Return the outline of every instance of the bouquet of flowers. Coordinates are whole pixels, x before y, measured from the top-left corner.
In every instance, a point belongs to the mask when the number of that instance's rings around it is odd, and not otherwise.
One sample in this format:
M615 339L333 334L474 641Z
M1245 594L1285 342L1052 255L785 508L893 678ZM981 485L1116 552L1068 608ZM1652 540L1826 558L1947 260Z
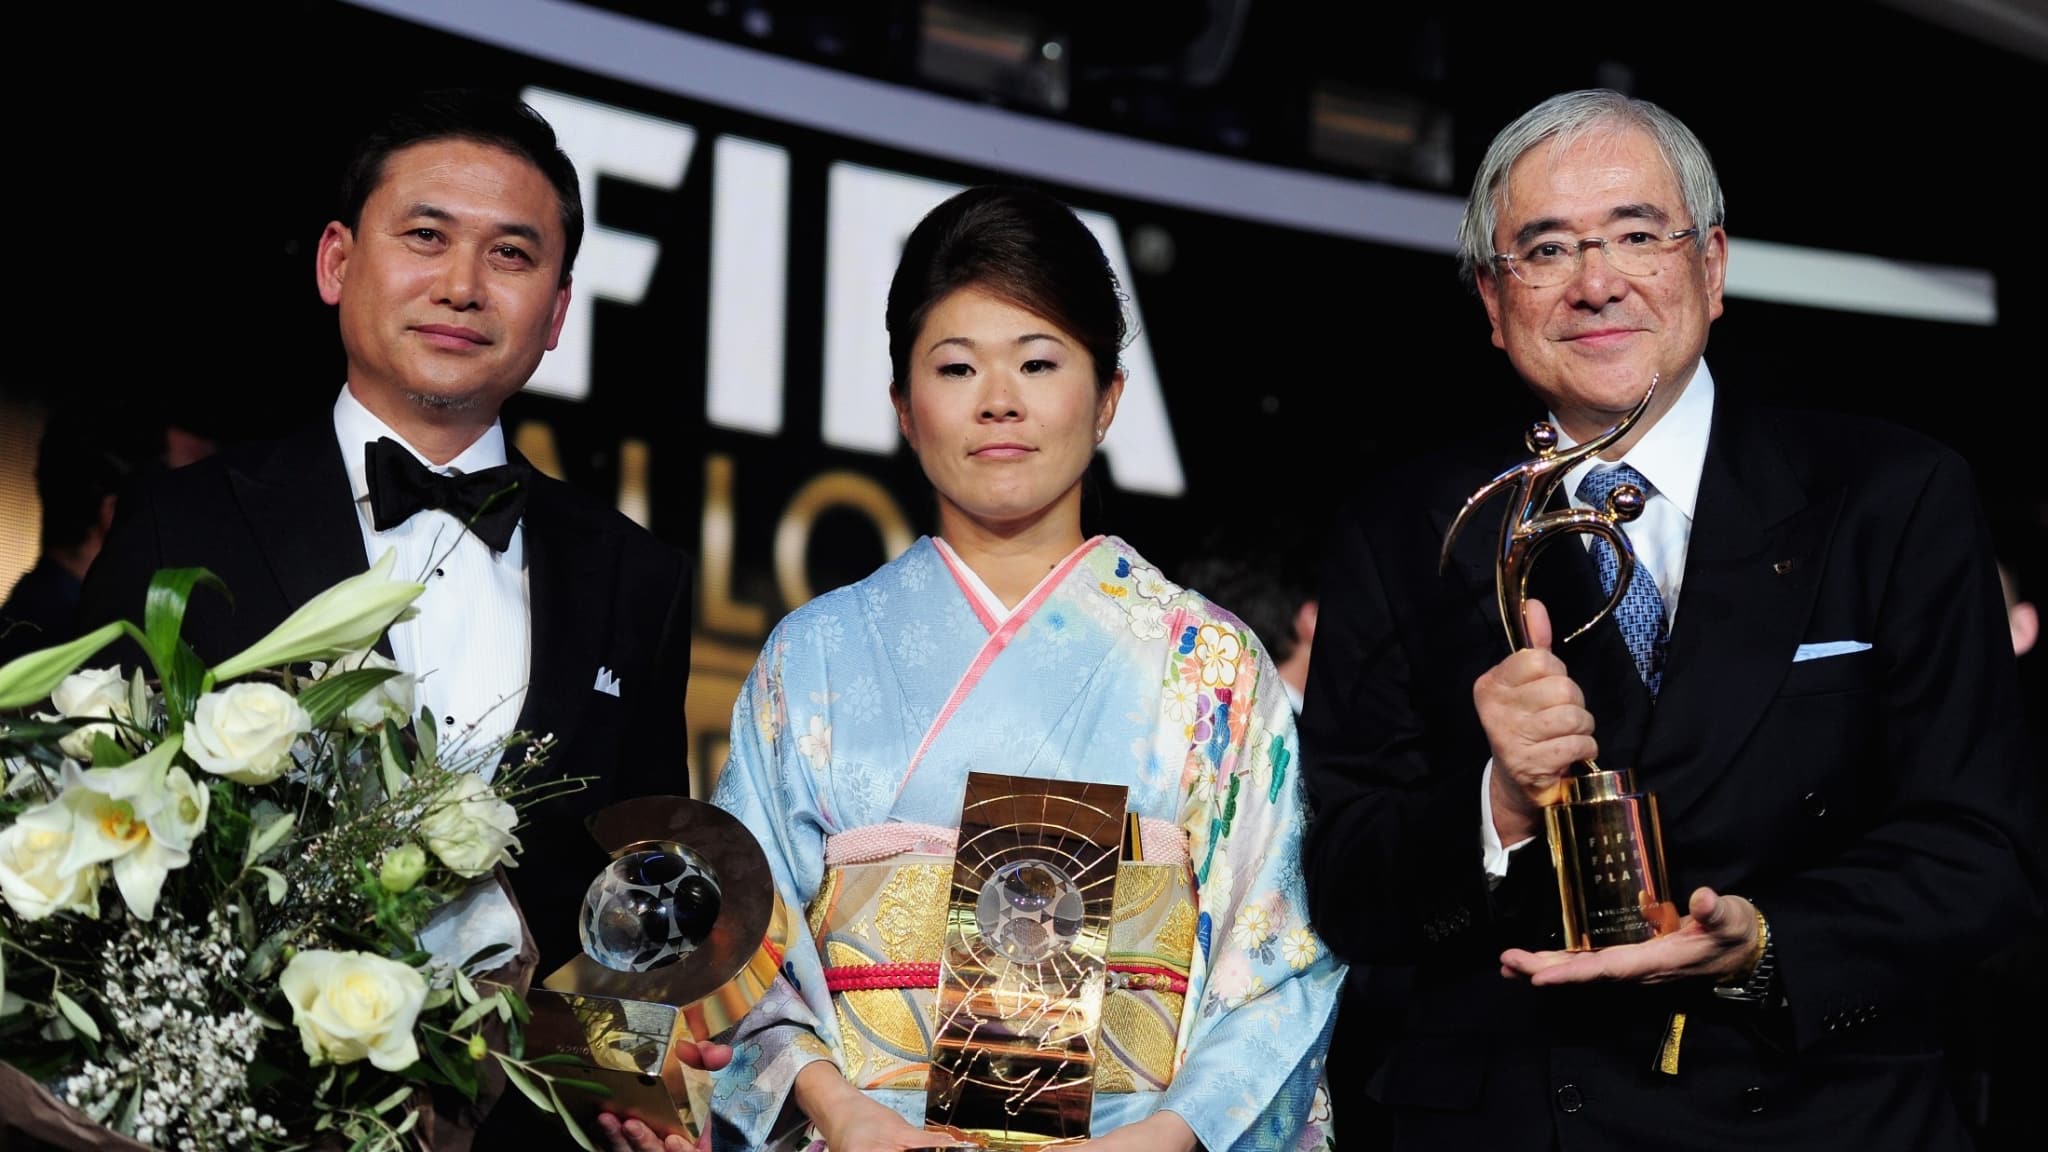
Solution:
M475 1101L492 1065L544 1110L561 1112L550 1058L525 1058L521 1031L529 1016L518 986L471 978L511 955L434 956L419 941L434 912L513 861L520 808L583 782L524 783L548 749L516 733L491 746L441 749L431 713L413 714L413 683L371 646L424 589L392 578L389 552L375 567L320 594L250 649L207 669L179 635L189 596L215 579L201 569L164 570L151 582L142 626L124 622L0 667L0 1062L14 1066L9 1089L150 1146L181 1149L330 1147L373 1150L423 1143L434 1099ZM134 640L155 672L80 668L123 634ZM589 1138L562 1112L571 1134L588 1149Z

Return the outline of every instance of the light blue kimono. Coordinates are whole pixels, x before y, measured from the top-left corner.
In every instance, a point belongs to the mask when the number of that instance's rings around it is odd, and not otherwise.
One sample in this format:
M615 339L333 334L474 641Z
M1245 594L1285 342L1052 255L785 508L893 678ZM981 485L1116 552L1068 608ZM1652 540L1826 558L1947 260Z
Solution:
M1292 711L1271 660L1245 625L1197 594L1172 585L1119 539L1098 537L1075 552L1006 618L983 603L954 557L926 538L864 580L814 599L776 626L734 708L730 754L712 798L761 836L783 899L796 914L811 905L825 874L826 837L894 822L957 827L966 774L977 771L1127 785L1129 810L1184 829L1196 876L1196 944L1174 1052L1179 1066L1165 1091L1096 1093L1091 1127L1097 1136L1166 1107L1188 1122L1206 1149L1289 1149L1323 1144L1330 1119L1319 1081L1344 970L1308 928L1298 854L1305 816ZM717 1147L764 1147L776 1136L800 1146L805 1128L789 1096L798 1071L814 1060L839 1061L838 1025L815 942L799 932L776 985L736 1030L734 1062L714 1078ZM927 1105L923 1091L873 1090L870 1095L920 1125Z

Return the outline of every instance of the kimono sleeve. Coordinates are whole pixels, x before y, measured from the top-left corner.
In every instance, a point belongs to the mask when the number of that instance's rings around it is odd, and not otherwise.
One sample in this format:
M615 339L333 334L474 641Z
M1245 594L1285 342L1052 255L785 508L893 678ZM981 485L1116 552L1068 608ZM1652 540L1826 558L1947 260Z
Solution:
M761 841L779 894L798 927L776 982L734 1029L732 1063L713 1075L713 1134L715 1148L762 1148L803 1133L806 1125L791 1096L798 1073L813 1061L833 1059L817 1006L805 997L806 988L823 998L822 972L810 939L802 930L801 913L821 881L824 843L813 792L804 773L787 770L796 757L786 754L787 715L783 692L783 627L777 626L736 701L731 724L729 756L715 787L712 802L739 818Z
M1190 833L1198 900L1196 957L1181 1028L1181 1063L1161 1105L1184 1118L1207 1149L1292 1149L1320 1134L1308 1132L1345 970L1309 926L1300 861L1305 815L1293 715L1275 669L1249 631L1227 622L1201 625L1190 655L1171 664L1167 683L1186 682L1211 701L1188 732L1182 824Z

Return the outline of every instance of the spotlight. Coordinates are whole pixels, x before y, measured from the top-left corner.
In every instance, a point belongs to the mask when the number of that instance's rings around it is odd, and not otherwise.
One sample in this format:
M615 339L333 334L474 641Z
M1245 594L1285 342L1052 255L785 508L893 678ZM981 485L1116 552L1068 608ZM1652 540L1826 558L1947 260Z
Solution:
M917 69L924 80L1054 114L1065 111L1070 99L1070 47L1067 35L1027 9L970 0L927 0L920 9Z
M1328 82L1317 85L1310 100L1309 151L1317 158L1331 164L1356 169L1380 177L1437 188L1449 187L1453 168L1451 117L1448 111L1411 94L1363 89Z

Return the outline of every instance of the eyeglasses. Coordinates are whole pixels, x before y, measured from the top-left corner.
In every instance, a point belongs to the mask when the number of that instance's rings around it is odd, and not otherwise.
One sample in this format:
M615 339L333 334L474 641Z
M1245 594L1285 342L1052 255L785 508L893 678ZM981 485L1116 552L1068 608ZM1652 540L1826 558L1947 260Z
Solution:
M1516 278L1531 288L1546 288L1563 284L1579 273L1587 246L1600 247L1609 266L1616 272L1635 278L1658 273L1661 263L1682 241L1698 236L1701 229L1693 227L1663 234L1635 230L1611 238L1591 237L1575 240L1550 238L1535 240L1520 254L1495 253L1490 259L1497 265L1504 265Z

